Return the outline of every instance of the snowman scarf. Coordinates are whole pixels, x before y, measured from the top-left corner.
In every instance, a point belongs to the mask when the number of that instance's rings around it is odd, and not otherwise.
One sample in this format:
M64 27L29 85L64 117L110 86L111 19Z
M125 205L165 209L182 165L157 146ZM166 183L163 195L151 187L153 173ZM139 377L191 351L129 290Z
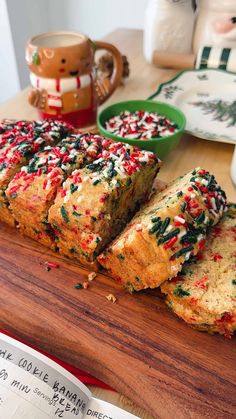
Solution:
M37 89L42 89L47 91L48 97L48 107L56 109L62 108L62 94L68 92L81 88L85 87L90 85L92 80L92 75L88 74L77 77L72 77L56 79L47 78L39 77L32 73L30 73L30 80L33 87Z

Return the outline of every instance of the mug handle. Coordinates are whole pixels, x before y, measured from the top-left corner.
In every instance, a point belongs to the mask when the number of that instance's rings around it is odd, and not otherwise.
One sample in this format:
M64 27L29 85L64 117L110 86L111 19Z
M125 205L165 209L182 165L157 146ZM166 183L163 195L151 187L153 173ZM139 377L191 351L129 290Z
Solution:
M123 61L122 56L117 48L111 44L106 42L100 41L95 41L95 51L101 49L108 50L111 54L114 60L113 71L110 79L107 78L103 80L97 80L95 84L98 97L98 104L100 105L106 101L111 95L120 83L122 79L123 65Z

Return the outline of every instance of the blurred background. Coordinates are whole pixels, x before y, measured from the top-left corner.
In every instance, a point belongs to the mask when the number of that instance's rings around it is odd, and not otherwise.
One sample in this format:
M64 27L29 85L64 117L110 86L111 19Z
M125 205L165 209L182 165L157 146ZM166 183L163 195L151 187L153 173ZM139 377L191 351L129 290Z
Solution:
M144 22L144 12L149 0L39 0L0 0L0 54L1 58L0 63L0 104L8 99L29 84L29 74L25 62L25 45L28 39L34 35L42 32L58 30L69 30L83 32L94 40L100 39L117 28L143 28Z

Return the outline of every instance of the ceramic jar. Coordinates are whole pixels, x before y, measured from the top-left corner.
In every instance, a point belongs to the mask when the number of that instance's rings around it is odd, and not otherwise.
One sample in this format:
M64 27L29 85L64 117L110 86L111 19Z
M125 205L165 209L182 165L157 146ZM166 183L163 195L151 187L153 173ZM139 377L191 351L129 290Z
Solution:
M151 63L153 58L154 51L162 51L180 53L187 53L191 52L194 21L194 13L191 0L149 0L145 15L144 38L144 55L146 60Z
M198 13L193 45L194 51L196 54L201 46L214 46L230 48L236 48L236 0L198 0Z
M65 121L78 128L94 124L96 120L97 106L102 103L110 96L121 81L123 65L122 57L118 50L112 45L104 42L92 42L89 38L82 34L74 32L50 32L35 36L28 43L26 49L26 59L30 72L30 76L31 84L33 88L29 95L29 103L38 109L40 118L52 118ZM112 54L114 63L113 71L111 79L106 79L101 81L97 80L94 65L94 54L97 49L106 49Z

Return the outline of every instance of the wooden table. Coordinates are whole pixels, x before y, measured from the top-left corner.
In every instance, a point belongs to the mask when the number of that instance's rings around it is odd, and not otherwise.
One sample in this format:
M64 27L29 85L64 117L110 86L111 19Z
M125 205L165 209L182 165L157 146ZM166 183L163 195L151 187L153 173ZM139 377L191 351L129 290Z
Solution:
M230 383L230 391L235 384L235 374L228 368L223 379L219 378L219 406L217 406L216 395L211 395L209 389L202 387L201 378L205 377L207 366L200 371L196 372L196 381L191 379L191 368L197 368L192 364L186 365L187 374L182 376L178 369L178 364L184 367L187 353L192 358L192 351L199 362L203 360L205 344L212 351L225 351L225 359L231 356L231 348L235 348L235 342L225 344L222 337L214 338L193 331L174 319L172 315L168 313L164 319L172 329L169 333L174 333L175 323L180 327L183 339L177 343L183 352L183 356L172 360L165 356L161 344L155 348L164 356L161 361L156 359L154 353L144 347L142 368L152 384L151 394L149 398L149 389L139 384L140 395L132 391L132 385L140 377L133 377L129 387L121 383L119 375L110 372L108 366L106 370L100 368L98 377L106 381L141 406L145 407L153 416L149 415L119 394L106 392L99 389L93 389L97 395L147 419L152 417L168 418L173 417L175 411L176 418L201 418L213 408L211 418L231 418L236 412L231 404L226 410L225 403L234 398L224 394L224 382ZM0 283L1 291L0 295L1 315L0 326L41 349L50 352L50 348L48 344L48 334L44 332L44 327L48 326L45 312L41 318L37 314L32 318L27 319L27 313L32 316L32 309L25 298L22 317L16 325L12 320L14 311L20 316L20 303L17 299L17 286L14 282L14 275L18 276L17 266L12 270L11 265L14 261L14 253L18 248L22 262L21 274L27 276L29 268L27 260L23 260L23 252L20 247L21 239L11 240L11 232L3 227L0 242L0 249L7 261L10 271L8 281L0 275ZM161 178L166 181L171 180L196 166L202 166L215 174L217 179L227 193L229 200L236 201L236 191L230 179L229 172L233 151L233 146L226 144L206 141L185 135L182 139L178 148L171 153L165 161L161 172ZM124 29L115 31L105 39L115 44L129 59L131 72L130 77L114 94L106 104L128 99L137 99L146 98L156 90L159 84L173 76L175 71L155 68L145 62L142 53L142 31ZM51 348L51 352L60 357L66 361L72 360L77 366L82 368L87 365L86 356L77 359L75 347L73 353L65 355L62 343L69 340L76 341L76 330L72 324L69 328L66 318L67 314L62 313L59 320L54 312L55 330L59 330L57 322L61 322L63 327L62 334L62 339L55 339L55 348ZM27 88L11 100L0 106L0 117L32 119L37 118L36 112L27 104ZM28 257L32 257L30 250L31 246L43 259L48 251L33 243L29 239L24 239L23 246ZM28 289L27 280L25 276L25 296L30 291L36 311L37 307L37 281L31 283ZM209 387L214 381L213 373L220 372L222 359L217 354L211 378L206 375L206 383L209 378ZM125 297L123 292L115 288L121 297L121 307L125 310L132 306L132 296ZM177 388L177 384L187 376L189 380L189 394L184 395L185 386ZM151 297L148 293L137 297L142 311L142 302ZM99 293L107 287L106 278L101 276ZM76 265L70 264L70 272L75 281ZM164 311L163 303L159 301L153 310ZM168 340L168 332L165 336L165 324L161 324L162 338ZM166 377L167 367L173 369L173 377ZM135 363L130 362L126 370L135 371ZM93 374L97 370L92 364L87 370ZM201 354L197 353L196 349L201 342L203 346ZM5 246L4 237L10 249L5 255L4 250ZM48 301L57 305L52 294ZM158 298L158 293L150 292L152 298ZM234 371L235 359L232 353L232 370ZM137 348L132 341L133 357ZM178 401L178 397L183 399L183 409ZM10 300L9 295L16 299L14 305ZM89 354L92 358L95 352L91 350ZM143 324L147 326L146 319L142 318ZM83 275L83 269L79 269L79 274ZM155 320L150 313L150 321ZM130 340L135 339L131 332ZM118 347L122 347L123 343L119 342ZM171 352L175 353L174 348L170 348ZM32 266L36 263L32 258ZM62 262L63 268L67 262ZM53 289L49 287L47 293ZM221 402L224 407L219 408ZM146 369L145 362L149 364ZM109 328L107 323L104 328ZM115 361L119 364L119 358ZM140 361L137 356L136 362ZM1 275L6 271L2 270Z

